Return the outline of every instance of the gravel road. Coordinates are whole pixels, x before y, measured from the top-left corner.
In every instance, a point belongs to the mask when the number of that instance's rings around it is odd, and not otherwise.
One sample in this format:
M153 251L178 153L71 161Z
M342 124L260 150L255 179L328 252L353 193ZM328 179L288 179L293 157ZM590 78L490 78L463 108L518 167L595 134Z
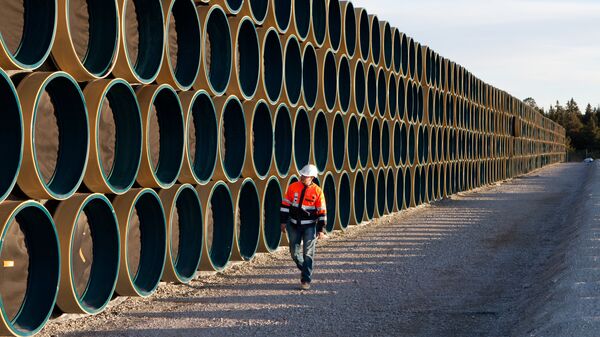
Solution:
M117 301L105 312L93 317L60 317L49 324L42 335L65 336L431 336L592 336L591 331L600 331L600 210L600 164L578 164L553 165L503 183L456 195L448 199L380 219L368 225L355 227L344 235L335 234L318 244L314 288L303 292L298 290L299 276L285 248L272 255L261 255L250 263L235 265L224 273L204 276L188 285L161 285L156 295L148 299L131 298Z

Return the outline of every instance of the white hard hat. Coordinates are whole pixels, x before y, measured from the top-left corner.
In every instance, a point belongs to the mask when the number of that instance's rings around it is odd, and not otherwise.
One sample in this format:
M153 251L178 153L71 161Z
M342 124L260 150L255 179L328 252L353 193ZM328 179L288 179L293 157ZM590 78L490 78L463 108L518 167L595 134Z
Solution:
M316 166L314 165L309 164L305 166L299 171L300 176L311 177L317 178L318 174L318 170Z

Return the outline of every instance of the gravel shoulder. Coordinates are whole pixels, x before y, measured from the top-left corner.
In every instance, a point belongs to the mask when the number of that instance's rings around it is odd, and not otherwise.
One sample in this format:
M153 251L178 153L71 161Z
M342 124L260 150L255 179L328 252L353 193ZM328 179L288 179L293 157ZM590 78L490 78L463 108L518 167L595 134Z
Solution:
M318 245L313 288L309 291L298 291L299 273L295 268L286 247L271 255L260 255L252 262L233 266L223 273L202 276L188 285L163 284L150 299L131 298L116 300L105 312L93 317L64 316L50 322L42 336L288 336L293 335L350 336L593 336L592 331L600 331L600 210L600 164L577 164L553 165L502 183L459 194L438 202L381 218L367 225L354 227L343 235L335 234Z

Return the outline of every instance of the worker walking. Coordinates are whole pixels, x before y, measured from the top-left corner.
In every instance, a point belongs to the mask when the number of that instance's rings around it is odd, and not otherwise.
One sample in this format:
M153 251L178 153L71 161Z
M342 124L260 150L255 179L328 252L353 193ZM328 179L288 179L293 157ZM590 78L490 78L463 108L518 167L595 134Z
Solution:
M281 230L288 233L290 251L292 258L301 272L301 289L306 290L310 289L311 278L313 270L313 262L316 249L316 241L325 237L324 229L327 219L325 198L322 189L312 181L318 176L318 169L313 165L307 165L299 171L300 181L291 184L283 197L280 211L281 215ZM301 250L302 241L303 245Z

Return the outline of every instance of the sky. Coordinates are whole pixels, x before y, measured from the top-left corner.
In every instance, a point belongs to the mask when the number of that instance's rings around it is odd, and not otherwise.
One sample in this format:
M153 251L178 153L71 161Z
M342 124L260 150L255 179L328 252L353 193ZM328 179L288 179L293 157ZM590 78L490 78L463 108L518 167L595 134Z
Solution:
M506 91L519 99L533 97L539 106L547 109L558 100L563 104L573 97L582 111L589 102L593 106L600 106L600 0L352 0L353 6L366 8L369 14L377 14L379 20L387 20L393 26L436 51L441 55L462 65L476 76L489 84Z

